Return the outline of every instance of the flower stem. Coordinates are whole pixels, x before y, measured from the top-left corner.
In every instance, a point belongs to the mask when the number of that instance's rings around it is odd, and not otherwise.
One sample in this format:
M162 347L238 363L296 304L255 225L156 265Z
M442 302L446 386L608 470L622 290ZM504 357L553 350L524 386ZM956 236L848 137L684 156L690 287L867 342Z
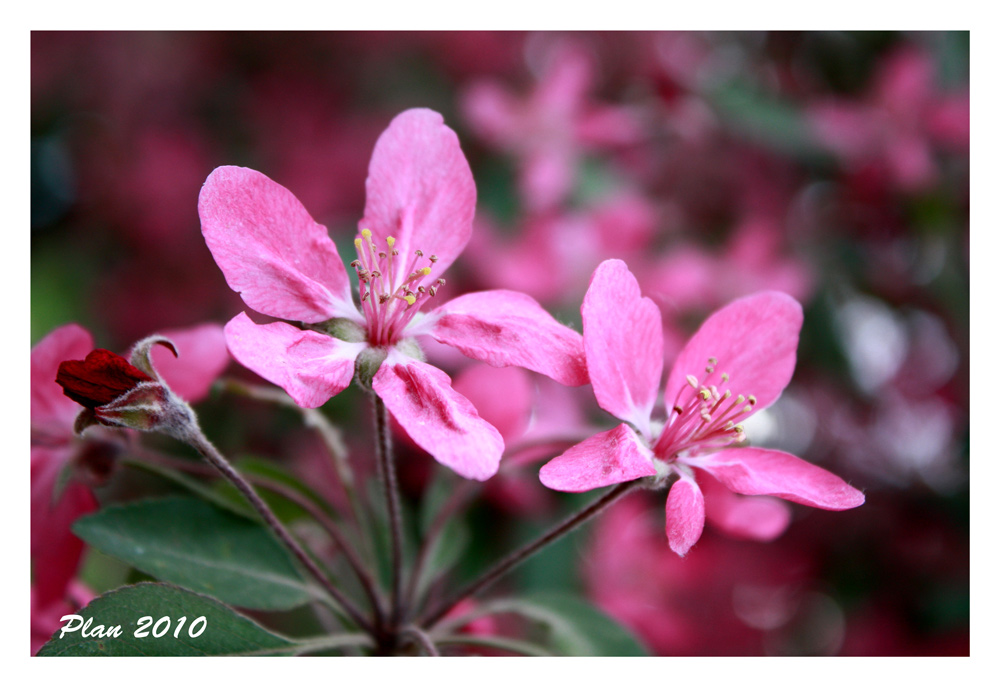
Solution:
M339 548L356 576L378 617L384 616L382 601L377 594L375 581L346 537L341 531L336 521L314 502L285 484L259 475L250 475L247 479L251 484L280 495L296 504L310 515L330 537ZM148 469L150 464L173 470L179 470L201 475L215 474L217 470L194 461L176 459L153 452L134 449L133 452L141 459L130 463L137 468Z
M196 425L191 425L183 438L194 448L214 467L239 490L283 544L321 585L328 594L341 606L344 611L357 626L370 634L374 634L374 628L349 598L345 597L300 545L251 486L210 442Z
M375 425L378 459L378 467L384 490L391 535L391 577L390 634L394 634L402 616L402 522L401 518L399 492L393 455L387 409L381 398L376 395L374 399Z
M360 506L356 490L354 474L348 461L347 450L339 430L331 424L319 409L301 407L286 393L279 389L253 385L234 379L225 379L218 382L224 391L258 401L275 404L295 410L301 415L305 425L317 432L326 447L334 468L352 507L356 522L360 526Z
M419 628L412 626L403 629L403 634L410 635L427 656L440 656L439 651L430 637Z
M547 545L568 533L602 511L612 503L641 484L641 480L636 480L615 486L589 505L564 520L531 542L512 552L498 562L494 566L444 601L440 603L424 616L418 624L425 628L431 628L453 608L460 601L479 592L507 573L516 566Z

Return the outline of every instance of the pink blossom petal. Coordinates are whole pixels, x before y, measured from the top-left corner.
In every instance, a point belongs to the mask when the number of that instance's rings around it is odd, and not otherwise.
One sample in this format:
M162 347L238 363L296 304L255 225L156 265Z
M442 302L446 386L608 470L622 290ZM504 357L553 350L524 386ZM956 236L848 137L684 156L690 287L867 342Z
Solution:
M662 375L663 361L663 335L660 312L651 300L642 296L636 279L621 260L607 260L596 268L582 306L584 341L589 375L599 406L619 418L630 422L649 439L650 435L649 421Z
M928 134L950 151L956 153L968 153L970 140L970 121L971 117L969 92L965 92L940 97L936 103L932 106L928 114L927 127Z
M909 135L896 135L888 144L885 152L888 164L901 188L913 191L925 189L934 182L936 167L932 150L923 136Z
M666 503L666 532L670 548L680 556L684 556L699 539L704 529L705 517L705 504L703 494L694 480L684 475L671 486Z
M229 286L240 294L246 304L261 313L275 317L313 323L336 317L360 318L353 304L348 276L335 246L329 237L326 228L316 223L293 194L264 175L251 169L228 166L218 168L211 173L201 190L198 206L205 240Z
M523 436L531 417L533 401L533 386L528 373L517 367L495 368L488 365L476 365L468 366L454 379L453 389L472 403L481 417L495 427L500 433L507 445Z
M684 459L687 464L703 469L714 477L730 490L740 494L777 496L797 503L828 510L844 510L862 505L865 500L864 494L848 484L838 476L788 453L775 450L751 448L723 449L713 454Z
M538 83L533 98L537 114L567 122L582 108L588 91L592 83L594 66L592 58L580 45L565 42L555 46L549 54L544 73ZM546 120L540 116L542 122Z
M566 199L573 186L577 165L576 153L568 146L548 145L539 147L526 155L522 162L522 167L519 180L519 190L529 210L540 213L552 210Z
M642 140L643 134L641 122L637 112L625 107L599 106L590 109L579 116L575 124L576 138L582 143L604 147L634 144Z
M444 124L442 115L427 109L410 109L396 116L377 141L370 164L366 187L365 215L358 226L372 231L381 246L389 235L396 238L395 249L407 259L404 275L414 270L415 250L422 250L425 256L436 255L438 260L431 267L430 280L437 278L463 250L471 235L476 199L476 190L471 171L454 132ZM416 267L427 267L426 256Z
M781 535L787 528L791 520L791 510L789 505L780 499L764 496L747 497L736 494L730 491L713 478L703 473L698 478L705 497L707 519L716 527L732 537L761 541L770 541Z
M413 441L439 462L465 478L483 481L496 474L504 448L503 438L494 427L481 418L471 402L453 389L448 375L432 366L392 350L373 378L373 389Z
M807 113L807 117L815 134L820 141L836 153L850 160L855 160L870 155L880 147L884 128L877 111L868 106L831 101L814 106Z
M430 313L424 325L426 332L440 342L456 347L466 355L498 367L514 365L538 372L569 386L586 384L587 377L583 353L583 340L580 334L559 323L532 298L522 293L504 290L495 290L467 294L451 300Z
M355 358L368 345L364 343L350 343L310 330L301 330L286 323L276 322L264 325L255 324L244 312L232 319L225 327L225 335L230 352L237 361L262 377L284 389L298 405L307 408L318 407L347 387L353 379Z
M635 432L625 423L615 428L595 435L574 446L564 453L554 458L541 468L540 477L542 483L552 489L568 492L581 492L657 474L649 450L643 446Z
M33 567L33 588L41 605L64 597L68 583L76 573L84 545L70 530L71 525L78 517L97 510L97 500L86 486L73 482L67 484L57 500L54 492L60 474L71 458L71 448L51 448L36 446L31 449L31 555Z
M795 367L799 333L803 319L802 307L795 299L781 292L766 291L736 300L711 315L689 341L676 359L666 385L665 400L668 408L674 405L677 395L687 383L686 377L691 374L701 382L718 386L720 392L729 389L733 395L756 396L755 412L767 407L778 398L791 379ZM705 373L710 357L718 360L711 375ZM727 383L720 380L723 373L730 375Z
M190 328L177 330L163 330L162 335L175 343L178 353L177 358L164 346L154 346L151 355L156 369L170 388L186 401L194 403L205 397L214 382L229 363L230 359L222 326L214 323L207 323Z
M62 389L55 381L59 365L62 361L83 359L95 348L91 334L77 324L67 324L52 331L33 347L31 353L31 425L33 429L42 431L55 437L68 437L72 435L73 422L81 409L79 404L65 396Z
M495 146L504 146L517 143L522 120L519 110L520 103L497 83L492 81L482 81L473 84L468 90L461 94L460 107L469 125L481 137Z

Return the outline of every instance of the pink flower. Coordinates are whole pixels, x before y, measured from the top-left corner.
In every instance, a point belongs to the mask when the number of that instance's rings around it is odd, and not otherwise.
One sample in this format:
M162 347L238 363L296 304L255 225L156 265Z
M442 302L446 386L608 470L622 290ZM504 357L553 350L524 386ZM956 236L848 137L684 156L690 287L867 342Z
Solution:
M793 374L802 312L798 302L781 292L764 292L740 299L711 315L680 353L667 380L664 398L667 416L662 423L651 419L664 363L660 313L652 301L641 296L637 281L622 261L608 260L596 269L582 307L587 367L599 406L626 422L580 443L543 466L540 476L544 485L562 491L577 492L648 477L655 485L674 475L678 478L669 491L666 510L666 530L671 549L683 556L700 538L706 517L705 500L697 478L712 477L733 493L755 496L768 495L823 509L842 510L863 504L864 495L831 473L784 452L743 446L746 438L740 421L775 402ZM783 527L781 514L768 506L747 508L738 523L744 536L774 537L776 527Z
M522 195L530 211L550 211L565 199L572 190L580 160L586 150L615 148L636 143L643 137L637 113L626 107L590 103L589 92L593 87L595 65L582 46L561 41L549 49L545 65L532 94L519 98L494 81L476 82L462 97L462 108L471 126L491 145L507 150L518 158L521 166L519 184Z
M350 280L332 240L289 191L256 171L234 167L219 167L208 177L198 201L205 240L231 287L240 293L245 303L265 315L301 323L301 327L281 321L258 326L243 312L225 326L230 351L242 364L282 388L303 407L317 407L349 386L357 370L412 439L438 461L468 478L484 480L496 473L504 444L498 431L480 417L471 403L453 389L448 375L426 363L414 337L424 334L494 366L516 365L545 374L566 385L586 383L581 335L555 321L530 296L501 289L462 295L426 313L420 310L446 283L439 277L463 250L471 235L476 196L472 175L455 135L436 112L415 108L397 116L375 145L366 185L367 199L360 237L354 240L358 258L352 262L360 283L360 309L353 300Z
M641 283L650 296L665 306L668 311L689 311L700 308L713 308L739 295L761 290L779 290L797 298L808 299L813 290L813 278L805 262L789 254L782 238L778 222L763 216L748 216L737 226L720 254L714 254L694 245L675 246L665 258L635 271Z
M969 93L965 90L944 90L935 84L935 69L932 57L921 49L905 46L889 54L880 66L867 95L861 103L831 98L811 108L809 115L814 130L821 141L853 168L874 165L885 173L895 186L904 191L924 191L937 180L941 166L935 155L938 151L967 156L969 145L970 119Z
M52 638L53 633L63 626L62 617L68 614L74 613L92 601L95 596L93 592L81 583L74 580L70 582L62 595L56 598L51 598L41 605L38 585L33 585L31 592L31 655L36 655L43 645Z

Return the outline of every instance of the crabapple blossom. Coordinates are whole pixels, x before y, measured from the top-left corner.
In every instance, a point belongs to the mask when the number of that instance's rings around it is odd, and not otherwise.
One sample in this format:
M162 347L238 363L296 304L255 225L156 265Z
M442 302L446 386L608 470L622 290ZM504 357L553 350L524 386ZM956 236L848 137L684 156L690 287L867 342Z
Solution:
M818 139L842 159L850 170L870 165L881 171L896 188L908 192L925 191L938 180L941 165L936 158L939 151L967 154L969 145L970 119L969 94L967 90L943 90L935 82L935 69L932 57L924 51L908 46L890 53L880 65L866 98L861 102L831 98L810 107L809 118Z
M754 496L769 495L827 510L842 510L862 505L865 495L831 473L784 452L747 446L742 421L776 401L792 376L803 315L799 302L781 292L763 292L739 299L711 315L681 351L668 377L664 394L665 420L654 422L653 413L663 366L663 338L658 309L652 301L642 296L635 278L622 261L608 260L597 267L583 303L584 341L588 370L599 406L625 422L578 444L543 466L540 476L544 485L561 491L578 492L647 477L657 484L676 476L666 501L666 531L671 549L683 557L701 536L706 516L705 498L699 484L707 474L735 493ZM753 519L739 523L743 534L771 538L781 516L768 507L745 511Z
M292 321L257 325L243 312L226 325L228 347L240 363L282 388L302 407L318 407L347 387L358 373L360 383L370 386L410 437L437 460L467 478L484 480L496 473L504 446L500 433L480 417L470 401L455 391L447 374L426 363L415 336L426 335L494 366L516 365L537 371L569 386L586 383L581 335L556 321L530 297L513 291L495 290L462 295L429 311L421 311L446 284L441 275L463 250L471 235L477 192L457 137L437 112L414 108L398 115L375 144L366 185L366 205L351 265L358 277L360 305L354 303L350 280L333 242L292 193L257 171L235 167L219 167L207 178L198 202L205 240L229 284L250 307L265 315Z
M521 194L529 211L542 212L554 209L571 193L582 154L589 149L613 148L630 145L642 140L643 132L638 114L628 107L608 105L592 101L590 93L593 86L595 65L583 46L569 42L558 42L549 49L545 66L533 91L522 98L512 93L499 83L488 80L476 82L464 93L461 104L466 118L477 133L493 146L507 150L517 158L521 167L519 182Z

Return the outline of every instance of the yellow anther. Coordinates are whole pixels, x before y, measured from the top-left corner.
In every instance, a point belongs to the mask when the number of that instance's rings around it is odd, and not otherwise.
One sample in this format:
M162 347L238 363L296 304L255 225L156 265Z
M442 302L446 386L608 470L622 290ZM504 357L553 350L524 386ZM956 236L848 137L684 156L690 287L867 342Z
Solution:
M387 244L390 249L394 246L396 240L393 236L389 236L385 239Z
M370 229L364 228L366 229L362 229L361 233L365 240L366 239L370 239L372 235L372 233Z
M415 303L416 299L414 295L410 294L404 296L404 300L408 303L407 304L411 306Z
M741 394L737 396L737 400L736 403L739 404L743 403L745 401L745 397Z
M431 268L427 267L425 267L418 270L417 269L417 273L422 275L425 276L429 275L431 272Z
M747 404L743 409L743 413L748 413L752 411L752 405Z
M731 397L731 391L727 389L723 395L723 399L727 399Z
M707 401L711 397L711 393L708 389L702 388L699 392L700 395L704 401Z
M723 382L728 382L730 377L729 374L724 372L721 376Z
M362 240L359 238L355 238L354 242L356 249L360 250L362 244Z

